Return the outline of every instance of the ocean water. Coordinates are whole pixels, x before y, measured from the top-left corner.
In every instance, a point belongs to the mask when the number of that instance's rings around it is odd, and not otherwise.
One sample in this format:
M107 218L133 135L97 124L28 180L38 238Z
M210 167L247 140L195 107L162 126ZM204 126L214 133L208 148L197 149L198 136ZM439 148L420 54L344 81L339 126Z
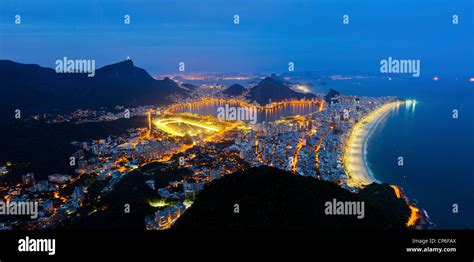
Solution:
M436 229L474 229L474 83L461 79L452 78L435 81L431 79L370 79L339 81L331 81L328 86L346 94L371 96L392 95L408 99L416 99L418 102L415 107L401 107L397 110L393 111L381 122L368 141L367 150L367 160L370 168L377 180L402 187L409 198L416 201L418 206L426 210ZM458 109L458 119L453 119L453 109ZM398 156L403 157L403 166L398 165ZM453 204L458 204L458 213L453 212Z

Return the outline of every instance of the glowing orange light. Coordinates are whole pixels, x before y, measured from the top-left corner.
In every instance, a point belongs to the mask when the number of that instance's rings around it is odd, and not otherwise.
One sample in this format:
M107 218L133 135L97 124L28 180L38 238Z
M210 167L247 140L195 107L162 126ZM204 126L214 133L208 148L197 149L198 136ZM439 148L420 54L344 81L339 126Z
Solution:
M394 185L390 185L390 187L392 187L396 195L396 197L400 199L401 198L401 194L400 189L396 186Z
M303 138L302 140L301 138L295 150L294 154L294 158L292 164L292 172L296 173L297 171L297 167L299 152L303 146L304 142Z
M419 209L411 205L409 205L411 212L410 216L406 224L407 227L411 227L415 225L419 217Z

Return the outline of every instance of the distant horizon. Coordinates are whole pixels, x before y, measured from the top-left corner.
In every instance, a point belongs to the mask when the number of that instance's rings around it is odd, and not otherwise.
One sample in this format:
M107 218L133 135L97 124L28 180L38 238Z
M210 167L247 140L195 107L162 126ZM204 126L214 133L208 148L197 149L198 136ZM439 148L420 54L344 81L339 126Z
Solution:
M441 80L446 79L445 77L452 78L469 80L469 79L474 77L474 74L458 74L454 73L436 74L428 74L430 75L423 74L418 77L412 77L408 75L400 74L383 74L379 72L358 72L354 70L353 72L343 72L327 70L318 70L318 69L293 72L284 71L250 72L239 72L211 71L205 71L165 72L151 73L152 70L143 67L138 64L131 58L127 58L106 64L99 64L96 69L96 70L107 66L131 60L135 67L143 69L153 77L173 77L197 75L202 75L206 76L222 74L223 75L242 75L251 74L255 76L270 76L273 74L280 75L287 74L297 76L303 75L309 73L316 73L324 77L335 76L339 75L344 76L352 76L373 77L403 79L433 79L433 77L441 77ZM54 70L55 65L45 65L23 61L17 61L6 58L0 58L0 61L8 61L28 65L35 65Z

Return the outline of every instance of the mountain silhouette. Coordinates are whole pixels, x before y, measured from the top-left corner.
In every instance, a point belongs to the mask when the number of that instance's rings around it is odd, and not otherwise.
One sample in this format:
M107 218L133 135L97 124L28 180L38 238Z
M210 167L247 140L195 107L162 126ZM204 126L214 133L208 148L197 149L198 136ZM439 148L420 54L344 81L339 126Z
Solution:
M213 181L198 194L193 204L178 220L174 226L174 230L214 231L290 230L301 231L336 230L405 229L405 223L410 215L410 210L404 200L397 198L392 188L386 184L372 184L363 189L358 193L353 193L331 182L323 181L310 177L305 177L271 167L262 166L238 172ZM343 215L327 215L325 211L326 203L335 199L341 201L365 202L364 218L360 219L355 216ZM237 203L239 211L235 212Z
M59 111L59 112L72 110L80 108L89 108L112 107L118 105L124 106L159 105L170 103L169 96L174 95L186 96L187 92L170 79L156 80L143 69L135 66L131 60L127 60L97 69L94 77L88 77L86 73L58 73L53 69L31 64L23 64L7 60L0 60L0 94L5 100L0 107L1 112L12 112L16 109L31 113Z
M243 94L246 90L242 85L238 84L235 84L230 86L221 92L222 94L230 96L239 96L243 95Z
M327 104L329 105L333 104L330 102L337 102L336 100L339 95L340 97L340 92L337 91L333 89L330 89L327 94L324 98Z
M270 98L272 102L276 102L281 101L285 99L291 99L314 98L316 95L309 93L300 93L292 90L287 86L283 82L279 81L277 77L273 76L274 77L267 77L264 79L257 85L250 90L249 95L251 100L255 100L258 103L262 105L269 103Z

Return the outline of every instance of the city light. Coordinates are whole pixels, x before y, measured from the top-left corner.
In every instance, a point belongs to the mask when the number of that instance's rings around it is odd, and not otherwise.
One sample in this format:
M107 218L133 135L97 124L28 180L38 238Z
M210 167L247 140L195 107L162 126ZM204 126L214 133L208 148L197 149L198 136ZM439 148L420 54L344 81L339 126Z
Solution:
M154 121L156 127L169 134L175 136L183 137L187 134L193 136L197 135L196 132L192 132L193 127L199 128L206 131L218 132L220 130L216 126L208 122L203 122L195 120L188 119L181 117L172 117L170 118L158 119Z
M411 227L415 226L417 221L418 221L420 214L420 210L416 207L412 205L409 205L410 211L410 215L408 220L406 224L407 227Z
M309 93L310 91L309 87L304 85L297 85L294 87L296 91L299 91L305 93Z

